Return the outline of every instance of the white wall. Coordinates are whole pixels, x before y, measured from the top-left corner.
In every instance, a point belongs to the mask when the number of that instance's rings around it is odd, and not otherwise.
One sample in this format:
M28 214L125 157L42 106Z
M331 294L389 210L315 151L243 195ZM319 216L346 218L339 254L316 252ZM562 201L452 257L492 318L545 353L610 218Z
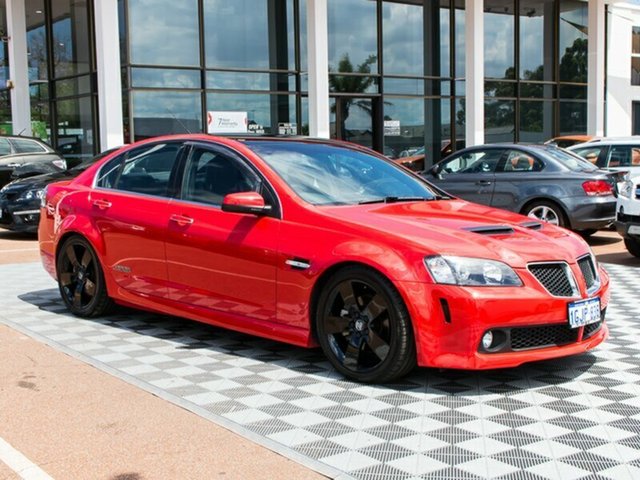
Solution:
M640 26L640 7L619 3L609 6L607 48L608 52L606 86L607 91L606 96L606 121L605 132L607 136L627 136L632 134L632 101L640 101L640 86L631 86L631 78L632 26Z

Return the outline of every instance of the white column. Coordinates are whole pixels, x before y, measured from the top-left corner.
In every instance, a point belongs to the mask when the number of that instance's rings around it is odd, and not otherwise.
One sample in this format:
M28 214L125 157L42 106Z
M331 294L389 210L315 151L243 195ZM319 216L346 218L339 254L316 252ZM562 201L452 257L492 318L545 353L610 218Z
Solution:
M28 71L27 40L26 31L25 0L7 0L7 32L8 38L9 78L13 86L10 91L13 133L28 136L32 135L31 122L30 97Z
M329 111L328 55L328 32L327 9L327 0L307 0L307 37L309 89L308 95L309 113L309 133L311 137L330 138Z
M600 136L604 136L605 86L605 0L589 0L588 5L588 100L587 123L587 133L593 135Z
M465 33L466 57L465 61L466 79L466 125L465 130L466 146L480 145L484 143L484 42L483 1L471 0L465 0Z
M122 90L121 75L119 30L118 19L118 7L117 0L94 0L95 19L97 74L98 101L100 136L100 145L102 151L122 145L124 141L123 132Z

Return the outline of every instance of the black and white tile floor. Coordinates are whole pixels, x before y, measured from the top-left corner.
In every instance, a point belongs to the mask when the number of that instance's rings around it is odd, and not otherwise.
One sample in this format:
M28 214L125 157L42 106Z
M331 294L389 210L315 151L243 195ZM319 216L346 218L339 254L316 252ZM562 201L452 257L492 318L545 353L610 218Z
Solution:
M640 295L637 268L612 265L607 266L613 280L612 297L607 317L611 333L610 339L591 354L524 366L516 369L481 372L466 372L417 369L401 383L372 387L347 381L334 372L319 351L300 349L180 319L130 311L92 321L70 316L62 305L55 285L38 264L0 266L0 321L225 426L332 477L367 479L600 479L640 479Z

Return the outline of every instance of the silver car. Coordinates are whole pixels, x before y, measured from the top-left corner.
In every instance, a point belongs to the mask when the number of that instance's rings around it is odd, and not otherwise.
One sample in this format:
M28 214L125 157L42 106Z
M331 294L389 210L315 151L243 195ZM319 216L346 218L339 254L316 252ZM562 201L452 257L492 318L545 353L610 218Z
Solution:
M426 179L449 193L466 200L512 211L574 230L586 236L608 226L614 221L616 200L615 193L615 174L603 171L580 157L556 146L548 145L493 144L466 148L456 152L422 173Z

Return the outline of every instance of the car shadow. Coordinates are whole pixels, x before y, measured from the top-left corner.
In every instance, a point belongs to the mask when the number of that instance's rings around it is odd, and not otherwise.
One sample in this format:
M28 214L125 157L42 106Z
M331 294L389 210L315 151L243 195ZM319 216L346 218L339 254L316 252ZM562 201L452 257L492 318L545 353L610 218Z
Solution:
M276 365L301 373L315 376L320 381L328 381L348 389L360 386L357 382L350 381L333 369L319 348L306 349L237 332L182 318L151 313L118 306L114 313L106 316L90 319L74 317L65 307L56 288L22 294L18 298L48 312L75 319L79 322L90 322L161 340L170 341L179 350L207 349L214 352ZM526 364L515 368L475 371L451 370L417 367L406 377L391 383L369 386L375 389L402 391L443 396L463 397L495 394L504 395L514 394L537 387L557 387L574 381L584 374L598 369L596 356L589 353L562 358Z
M24 242L32 242L38 239L37 233L32 233L16 232L8 230L0 229L0 240L6 240Z

